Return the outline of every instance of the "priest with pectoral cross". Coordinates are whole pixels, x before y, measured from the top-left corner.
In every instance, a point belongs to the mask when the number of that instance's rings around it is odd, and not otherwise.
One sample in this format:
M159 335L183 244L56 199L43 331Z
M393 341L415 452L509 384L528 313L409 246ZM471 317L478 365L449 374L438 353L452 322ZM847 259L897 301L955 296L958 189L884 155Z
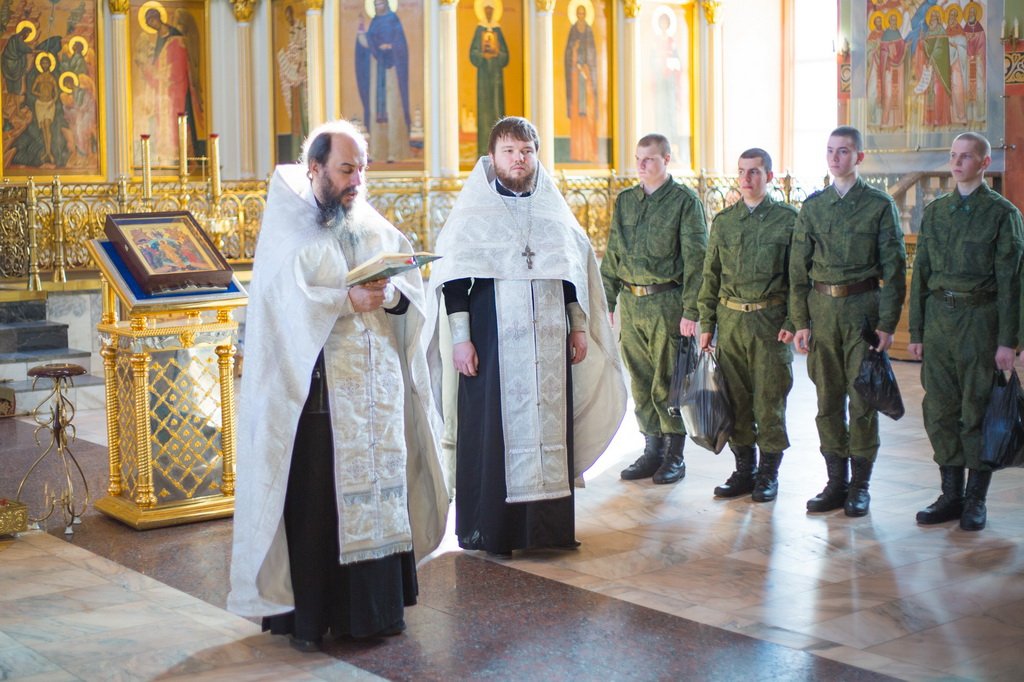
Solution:
M506 117L490 133L489 155L481 158L464 187L435 245L442 258L433 265L427 301L444 315L427 314L430 321L450 328L451 348L442 348L450 336L434 329L429 354L436 393L447 382L450 399L444 410L447 454L455 459L456 532L460 546L508 558L514 550L544 547L575 548L573 482L604 452L624 414L626 396L617 348L608 322L599 271L591 245L548 173L537 163L538 134L526 118Z

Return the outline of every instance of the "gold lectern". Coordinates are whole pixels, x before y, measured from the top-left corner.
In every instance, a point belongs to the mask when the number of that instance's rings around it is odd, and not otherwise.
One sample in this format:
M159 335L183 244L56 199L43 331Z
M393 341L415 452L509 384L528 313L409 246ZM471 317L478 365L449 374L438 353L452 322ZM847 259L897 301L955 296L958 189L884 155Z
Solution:
M235 464L234 346L238 327L230 312L246 304L248 296L235 277L226 291L147 295L139 287L110 241L94 239L86 244L102 274L102 317L97 329L101 337L106 389L106 412L109 452L109 483L106 495L94 504L102 512L139 530L232 516L234 500Z

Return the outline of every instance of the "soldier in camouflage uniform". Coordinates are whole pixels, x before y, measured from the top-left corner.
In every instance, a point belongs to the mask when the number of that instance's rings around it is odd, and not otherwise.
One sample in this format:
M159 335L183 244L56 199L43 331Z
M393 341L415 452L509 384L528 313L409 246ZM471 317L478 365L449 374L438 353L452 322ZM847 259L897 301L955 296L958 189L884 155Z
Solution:
M620 474L624 480L652 478L655 483L674 483L685 475L683 448L685 431L682 422L668 413L668 394L680 335L694 337L698 315L696 302L707 241L706 221L702 205L694 191L675 182L667 171L671 151L668 139L653 133L638 141L636 157L640 184L621 193L616 199L608 244L600 269L612 321L621 292L621 326L620 339L623 357L631 378L636 417L646 442L642 456Z
M798 211L787 204L775 202L766 193L773 176L771 158L765 150L756 148L745 150L738 159L741 200L717 214L713 221L698 300L701 328L700 346L710 352L712 337L717 324L719 362L726 380L735 417L735 428L729 442L737 467L726 483L714 489L715 496L734 497L752 493L752 499L760 503L776 499L778 488L777 475L784 451L789 445L785 421L786 400L793 383L791 346L794 330L787 318L790 242ZM760 463L755 452L755 444L760 448Z
M887 194L866 184L859 176L857 165L864 159L862 136L857 129L845 126L832 131L826 156L834 184L808 197L800 211L793 236L790 267L790 318L797 330L793 340L799 352L808 353L808 373L816 387L818 407L816 423L829 481L821 493L807 502L808 512L824 512L843 507L847 516L863 516L869 512L869 481L879 445L877 414L852 387L869 346L860 334L865 317L879 337L877 351L889 349L905 296L906 254L895 204Z
M917 523L927 525L959 519L962 530L979 531L986 525L986 497L991 475L990 468L981 463L982 423L996 370L1012 370L1018 337L1020 282L1019 268L1024 242L1021 213L1011 203L986 186L983 175L991 160L989 142L977 133L963 133L953 141L949 164L958 189L937 199L925 207L914 262L910 303L910 353L922 362L921 380L926 392L923 401L925 426L940 470L942 495L931 505L917 514ZM965 466L968 471L965 494Z

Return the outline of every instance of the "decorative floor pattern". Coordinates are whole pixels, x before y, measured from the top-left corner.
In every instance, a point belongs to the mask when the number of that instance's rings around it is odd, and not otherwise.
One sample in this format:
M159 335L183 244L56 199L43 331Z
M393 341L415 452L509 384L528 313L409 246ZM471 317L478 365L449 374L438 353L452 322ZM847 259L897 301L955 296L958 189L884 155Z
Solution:
M937 497L938 476L921 423L918 365L895 363L908 413L899 423L882 417L882 449L873 479L871 515L850 519L840 512L808 516L803 503L825 484L813 421L815 401L802 359L797 359L789 412L791 446L781 467L781 496L773 503L713 499L711 489L727 477L733 461L687 444L688 477L671 487L618 480L618 470L638 456L641 443L630 414L611 448L577 494L578 552L521 552L502 565L446 544L440 557L422 567L420 605L407 610L408 633L381 643L328 642L327 654L304 658L250 623L221 610L226 596L229 520L139 533L90 511L69 544L40 534L0 542L0 677L40 675L42 679L110 679L112 667L96 667L107 658L132 658L121 679L147 679L160 675L341 679L361 673L349 664L391 679L493 678L504 679L732 679L769 676L778 679L874 679L872 673L903 679L1017 680L1024 660L1024 471L997 472L989 494L989 528L979 533L964 533L953 523L925 529L914 524L914 513ZM0 495L11 495L35 448L28 424L0 419ZM80 440L77 450L98 491L105 488L105 449ZM102 412L80 411L80 437L104 443ZM153 652L132 655L131 635L152 630L156 622L164 638ZM191 618L209 630L194 639L167 628L165 618ZM69 575L41 569L55 561L71 562ZM105 611L99 622L116 634L96 634L93 611ZM83 614L58 616L60 604L82 606ZM65 554L90 550L69 560L51 556L57 547ZM61 593L59 604L44 595ZM141 580L151 587L128 589ZM58 523L49 532L63 538Z

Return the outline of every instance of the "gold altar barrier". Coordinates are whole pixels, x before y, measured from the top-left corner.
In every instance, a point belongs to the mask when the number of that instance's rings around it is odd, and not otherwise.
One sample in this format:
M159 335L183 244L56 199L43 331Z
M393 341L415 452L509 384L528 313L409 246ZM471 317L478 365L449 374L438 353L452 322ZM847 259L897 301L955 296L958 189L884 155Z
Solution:
M234 360L238 324L232 318L232 310L245 305L248 297L236 278L228 291L198 294L146 296L133 289L107 242L95 238L86 244L100 271L102 284L102 316L97 328L101 338L104 367L109 458L109 483L106 496L96 501L96 509L139 530L232 516L233 512L235 477L235 435Z

